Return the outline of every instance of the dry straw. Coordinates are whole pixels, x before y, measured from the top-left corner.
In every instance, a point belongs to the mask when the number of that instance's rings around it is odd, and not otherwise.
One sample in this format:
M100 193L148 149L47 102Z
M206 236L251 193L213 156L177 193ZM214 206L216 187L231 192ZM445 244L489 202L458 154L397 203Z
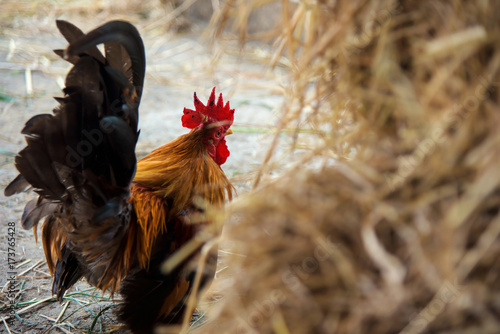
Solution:
M290 80L279 128L294 126L311 130L305 135L297 131L295 143L303 157L300 163L274 182L265 181L274 152L271 147L253 192L230 205L230 218L225 227L224 247L226 269L218 277L213 288L223 298L209 308L208 322L198 329L201 333L496 333L500 327L500 211L500 104L500 20L500 1L391 1L385 0L293 1L282 0L283 27L275 38L274 64L289 64ZM243 29L249 6L263 6L263 1L232 0L217 13L220 33L229 21L238 29ZM239 36L247 37L247 32L239 30Z

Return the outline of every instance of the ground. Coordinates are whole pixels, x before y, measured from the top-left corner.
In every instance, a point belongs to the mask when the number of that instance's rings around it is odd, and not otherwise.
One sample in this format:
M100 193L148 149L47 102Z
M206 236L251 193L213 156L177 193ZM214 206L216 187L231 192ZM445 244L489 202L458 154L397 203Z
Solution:
M55 28L54 18L69 19L86 31L100 24L98 17L44 15L39 13L29 17L20 17L0 26L0 190L0 251L2 255L0 262L0 315L5 319L0 325L0 332L23 333L51 333L106 332L118 328L110 297L94 290L85 282L78 283L61 304L51 297L51 280L40 243L36 244L32 231L24 231L19 224L25 202L35 196L31 193L7 197L3 196L3 189L17 174L14 165L14 156L25 144L20 132L26 120L37 113L49 113L56 104L52 97L61 95L61 86L70 65L51 53L51 49L64 48L66 44ZM212 87L216 86L236 111L233 135L227 139L231 154L223 168L241 195L250 190L254 173L262 161L272 138L271 128L275 123L282 99L277 76L279 69L272 71L266 67L268 46L247 46L241 54L236 44L209 46L208 39L200 39L200 27L190 27L181 33L148 26L147 20L135 20L146 44L147 74L140 112L141 133L136 153L140 157L188 130L181 126L180 118L184 107L193 108L193 94L195 90L202 101L206 101ZM10 275L16 275L20 289L16 296L16 319L8 319L7 285ZM15 257L15 267L8 269L6 257ZM9 246L9 237L15 239L14 247ZM9 248L15 248L15 256L9 255ZM7 229L15 224L15 231Z

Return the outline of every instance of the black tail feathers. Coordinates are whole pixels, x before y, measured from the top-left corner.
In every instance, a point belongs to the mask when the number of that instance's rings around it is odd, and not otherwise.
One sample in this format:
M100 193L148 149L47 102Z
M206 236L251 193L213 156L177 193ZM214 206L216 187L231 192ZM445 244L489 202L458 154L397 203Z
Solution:
M54 275L53 292L61 299L65 291L84 275L94 286L101 282L114 291L125 271L121 261L113 261L120 253L132 214L128 201L130 184L135 174L136 163L135 148L138 137L138 111L144 78L145 66L144 46L138 32L129 22L112 21L86 34L69 22L57 21L58 28L69 43L67 49L54 51L74 65L65 79L64 97L56 98L59 105L51 114L36 115L28 121L22 131L28 144L15 157L15 164L20 174L4 190L6 197L32 189L40 195L26 204L22 219L22 226L27 229L34 227L44 218L41 236L49 269ZM105 56L95 46L104 42Z
M85 198L90 199L97 208L113 198L128 193L129 185L134 175L136 166L135 147L138 137L138 110L145 72L145 55L142 40L136 28L129 23L121 21L112 21L85 34L77 27L67 21L57 21L58 28L69 43L67 50L54 51L74 65L66 77L65 97L55 99L60 103L52 114L41 114L33 117L26 124L22 132L26 136L27 146L15 157L15 164L20 174L4 190L6 197L32 188L40 195L40 199L27 205L22 224L30 228L40 219L67 203L78 201L78 193L85 193ZM95 46L105 42L105 57Z

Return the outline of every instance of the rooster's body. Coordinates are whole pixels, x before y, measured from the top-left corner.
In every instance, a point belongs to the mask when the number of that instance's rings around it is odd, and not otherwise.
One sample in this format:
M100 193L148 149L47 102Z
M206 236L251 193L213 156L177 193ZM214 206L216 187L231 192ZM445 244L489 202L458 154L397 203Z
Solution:
M201 218L203 210L193 202L195 198L214 206L220 206L232 196L233 188L220 167L229 154L224 137L229 133L234 111L222 103L222 95L216 102L214 90L206 107L195 97L195 110L184 109L183 125L193 130L156 150L136 163L135 148L138 137L138 109L144 80L145 60L143 43L136 29L128 23L117 21L109 22L86 35L70 23L58 20L58 28L70 44L66 50L56 50L57 54L74 64L66 79L65 97L57 99L60 105L52 114L40 114L30 119L21 133L26 134L27 146L16 156L16 166L20 174L5 190L6 196L33 188L40 196L26 205L22 220L23 228L36 228L41 221L41 235L48 266L54 277L53 292L60 300L67 289L82 277L102 290L119 291L125 298L118 315L134 333L151 333L156 325L179 323L186 312L190 316L192 309L186 310L186 301L192 290L195 270L189 263L200 249L200 244L191 243L186 256L167 271L161 269L165 260L192 241L195 235L210 222ZM201 280L202 285L213 277L216 261L216 252L212 252ZM105 57L95 46L101 43L105 44Z

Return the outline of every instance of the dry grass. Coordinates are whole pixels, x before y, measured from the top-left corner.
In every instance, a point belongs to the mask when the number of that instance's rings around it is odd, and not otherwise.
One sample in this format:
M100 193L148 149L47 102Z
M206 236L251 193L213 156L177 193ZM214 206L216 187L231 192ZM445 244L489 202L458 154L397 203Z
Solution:
M282 2L285 25L281 34L276 37L273 64L288 64L290 83L285 87L288 98L277 130L292 127L308 131L294 135L300 162L277 180L270 183L266 176L273 171L273 146L254 184L259 188L253 193L242 197L229 207L231 222L226 224L224 237L227 269L218 276L214 289L223 299L209 309L209 322L199 330L205 333L496 333L500 327L500 242L500 154L498 150L500 143L500 94L499 3L492 1L469 3L458 1L317 1ZM235 0L222 10L218 31L231 19L236 22L247 15L247 7Z

